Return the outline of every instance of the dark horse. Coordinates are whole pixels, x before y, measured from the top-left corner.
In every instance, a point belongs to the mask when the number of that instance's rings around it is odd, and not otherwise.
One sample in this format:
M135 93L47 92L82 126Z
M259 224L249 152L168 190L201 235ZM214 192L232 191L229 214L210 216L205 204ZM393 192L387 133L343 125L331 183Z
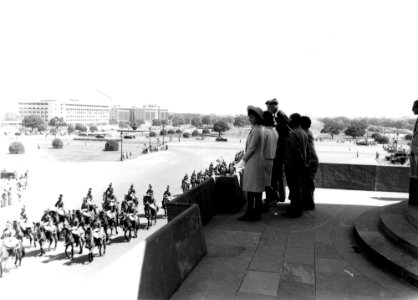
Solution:
M137 236L137 232L139 227L139 221L138 217L133 214L125 213L124 212L122 220L122 224L124 232L125 239L129 242L130 241L132 237L131 232L134 231L134 238L138 237ZM126 234L129 232L129 235Z
M80 227L76 228L78 229L73 229L67 226L64 226L62 231L64 236L65 252L67 258L71 258L72 260L74 253L74 245L80 247L80 250L79 254L82 254L84 245L84 230ZM71 256L69 256L67 251L69 246L70 248L71 246Z
M51 217L53 222L56 227L57 235L58 239L61 240L63 235L62 231L66 218L66 216L58 213L57 211L51 210L49 213L50 217Z
M102 231L101 233L99 228L93 230L89 225L86 230L85 239L86 240L85 247L90 250L88 256L89 262L93 262L93 251L94 247L98 247L100 257L101 255L102 257L102 247L103 249L103 255L105 254L106 250L106 235L104 235Z
M58 239L56 228L54 227L46 229L44 225L40 225L42 224L38 222L36 223L35 224L35 236L37 240L39 243L41 252L40 254L41 256L45 254L45 252L43 248L43 243L47 241L47 239L50 243L49 244L48 252L51 248L52 243L53 241L55 242L54 251L57 247L57 243Z
M15 238L11 238L9 245L6 246L6 244L4 240L0 240L0 278L2 277L3 273L3 262L4 264L4 268L8 267L7 266L7 262L10 257L15 257L15 266L17 267L21 266L21 263L22 259L25 255L25 251L21 241Z
M106 235L106 241L108 241L109 240L108 229L110 229L110 235L114 234L113 233L113 227L115 230L116 234L118 234L117 225L117 214L113 213L109 210L107 211L101 210L99 213L99 219L103 227L105 235Z
M34 236L32 227L28 226L21 226L23 225L19 222L15 220L14 222L13 220L13 229L14 229L16 233L16 237L23 242L23 238L25 237L29 239L29 248L32 244L32 240L35 248L36 246L36 241L35 236Z
M150 229L148 228L153 225L152 223L154 220L154 225L156 224L157 214L157 213L159 209L157 205L155 203L154 198L148 195L146 195L143 197L143 201L145 216L147 219L147 225L146 229Z

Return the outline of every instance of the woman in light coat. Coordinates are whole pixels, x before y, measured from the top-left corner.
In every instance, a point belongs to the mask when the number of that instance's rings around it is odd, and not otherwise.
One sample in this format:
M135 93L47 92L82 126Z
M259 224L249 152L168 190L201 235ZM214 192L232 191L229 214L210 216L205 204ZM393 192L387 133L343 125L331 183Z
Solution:
M262 122L262 112L261 108L249 105L247 108L248 115L252 128L248 136L246 143L246 149L242 159L245 164L245 168L243 182L243 191L247 192L248 204L246 213L237 220L248 221L258 220L260 218L262 201L262 193L265 188L265 181L264 160L262 148L264 144L264 137L261 124Z

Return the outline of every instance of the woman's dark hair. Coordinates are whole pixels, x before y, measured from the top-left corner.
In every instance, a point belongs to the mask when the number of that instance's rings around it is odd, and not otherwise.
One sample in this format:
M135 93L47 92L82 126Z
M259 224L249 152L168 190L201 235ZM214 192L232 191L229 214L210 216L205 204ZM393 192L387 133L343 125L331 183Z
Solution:
M301 115L298 113L294 113L289 116L291 127L299 126L301 123Z
M301 125L302 129L306 130L310 128L311 126L311 119L307 116L302 116L301 119Z
M248 110L248 116L252 115L255 116L256 120L256 124L259 125L263 124L262 123L262 120L258 114L253 110L249 109L251 110Z
M274 126L274 122L273 115L272 113L268 111L264 111L263 114L263 120L262 125L267 126Z

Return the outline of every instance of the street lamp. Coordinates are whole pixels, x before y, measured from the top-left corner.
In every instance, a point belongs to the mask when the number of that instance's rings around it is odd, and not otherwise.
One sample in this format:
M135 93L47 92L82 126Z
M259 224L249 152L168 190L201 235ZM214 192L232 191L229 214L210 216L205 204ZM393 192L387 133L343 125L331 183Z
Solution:
M123 154L122 150L123 138L123 132L122 130L120 134L121 138L121 153L120 160L123 161Z
M151 125L149 128L149 152L151 152Z
M164 147L164 143L165 129L165 125L161 126L163 127L163 145Z

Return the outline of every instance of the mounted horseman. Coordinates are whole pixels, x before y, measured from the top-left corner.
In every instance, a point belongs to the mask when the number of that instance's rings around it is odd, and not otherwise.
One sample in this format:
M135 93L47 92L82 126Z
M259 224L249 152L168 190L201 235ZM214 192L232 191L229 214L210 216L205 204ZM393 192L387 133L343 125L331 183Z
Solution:
M79 246L80 250L79 254L82 254L85 241L84 240L85 232L83 228L79 223L77 219L75 219L72 227L70 224L66 223L65 224L63 228L64 239L65 251L66 257L72 259L74 254L74 246ZM67 251L70 246L71 248L71 256L69 256Z
M102 247L103 249L103 254L105 254L106 250L106 235L100 225L100 222L93 222L92 226L88 226L86 231L85 238L85 247L90 250L88 256L89 262L93 262L93 253L94 247L98 247L100 257L102 254Z
M7 266L8 258L15 257L15 266L18 267L21 265L22 258L25 256L25 251L23 247L22 243L16 236L16 232L12 229L12 224L8 221L6 224L6 228L4 229L0 238L1 239L0 248L0 277L2 277L3 271L3 262L5 262L5 269Z
M125 239L129 242L131 238L131 233L133 229L134 232L134 238L138 237L137 236L137 232L139 227L139 219L137 215L137 210L135 206L133 201L127 201L128 205L125 212L123 214L122 224L124 232ZM129 232L129 235L126 234Z
M171 201L171 193L169 189L170 188L168 184L165 193L164 191L162 203L162 207L164 211L164 216L166 219L167 215L167 203Z
M41 256L46 253L43 249L43 243L48 240L50 242L48 250L52 249L51 248L52 242L55 242L54 249L56 249L58 239L56 226L54 224L50 215L50 211L49 210L45 210L44 214L42 217L40 222L35 223L35 237L39 243L41 252Z
M191 188L194 188L197 184L196 170L195 172L195 169L192 173L190 180Z
M145 216L148 220L147 229L152 225L152 220L154 220L154 224L156 223L156 219L157 213L159 209L155 202L155 200L153 195L153 191L149 189L146 194L143 198L143 201Z
M55 205L56 211L56 216L52 210L51 212L53 219L57 228L58 237L59 237L61 236L61 232L63 228L66 216L66 213L64 207L63 196L64 195L60 194L58 200Z
M181 186L181 187L183 191L183 193L189 190L190 189L190 185L188 176L186 173L182 181Z
M136 189L135 191L134 186L135 185L131 184L130 189L128 191L127 198L126 196L127 200L128 201L132 201L136 204L134 205L138 205L138 198L136 194Z
M105 201L107 199L112 195L113 195L114 190L113 189L112 183L110 183L104 194L103 200Z
M36 246L36 240L33 233L33 229L31 225L28 221L28 219L25 206L22 206L21 212L20 215L20 222L16 221L13 222L13 226L16 232L19 239L23 241L24 236L25 237L29 239L29 247L31 247L33 240L34 246L35 248Z

